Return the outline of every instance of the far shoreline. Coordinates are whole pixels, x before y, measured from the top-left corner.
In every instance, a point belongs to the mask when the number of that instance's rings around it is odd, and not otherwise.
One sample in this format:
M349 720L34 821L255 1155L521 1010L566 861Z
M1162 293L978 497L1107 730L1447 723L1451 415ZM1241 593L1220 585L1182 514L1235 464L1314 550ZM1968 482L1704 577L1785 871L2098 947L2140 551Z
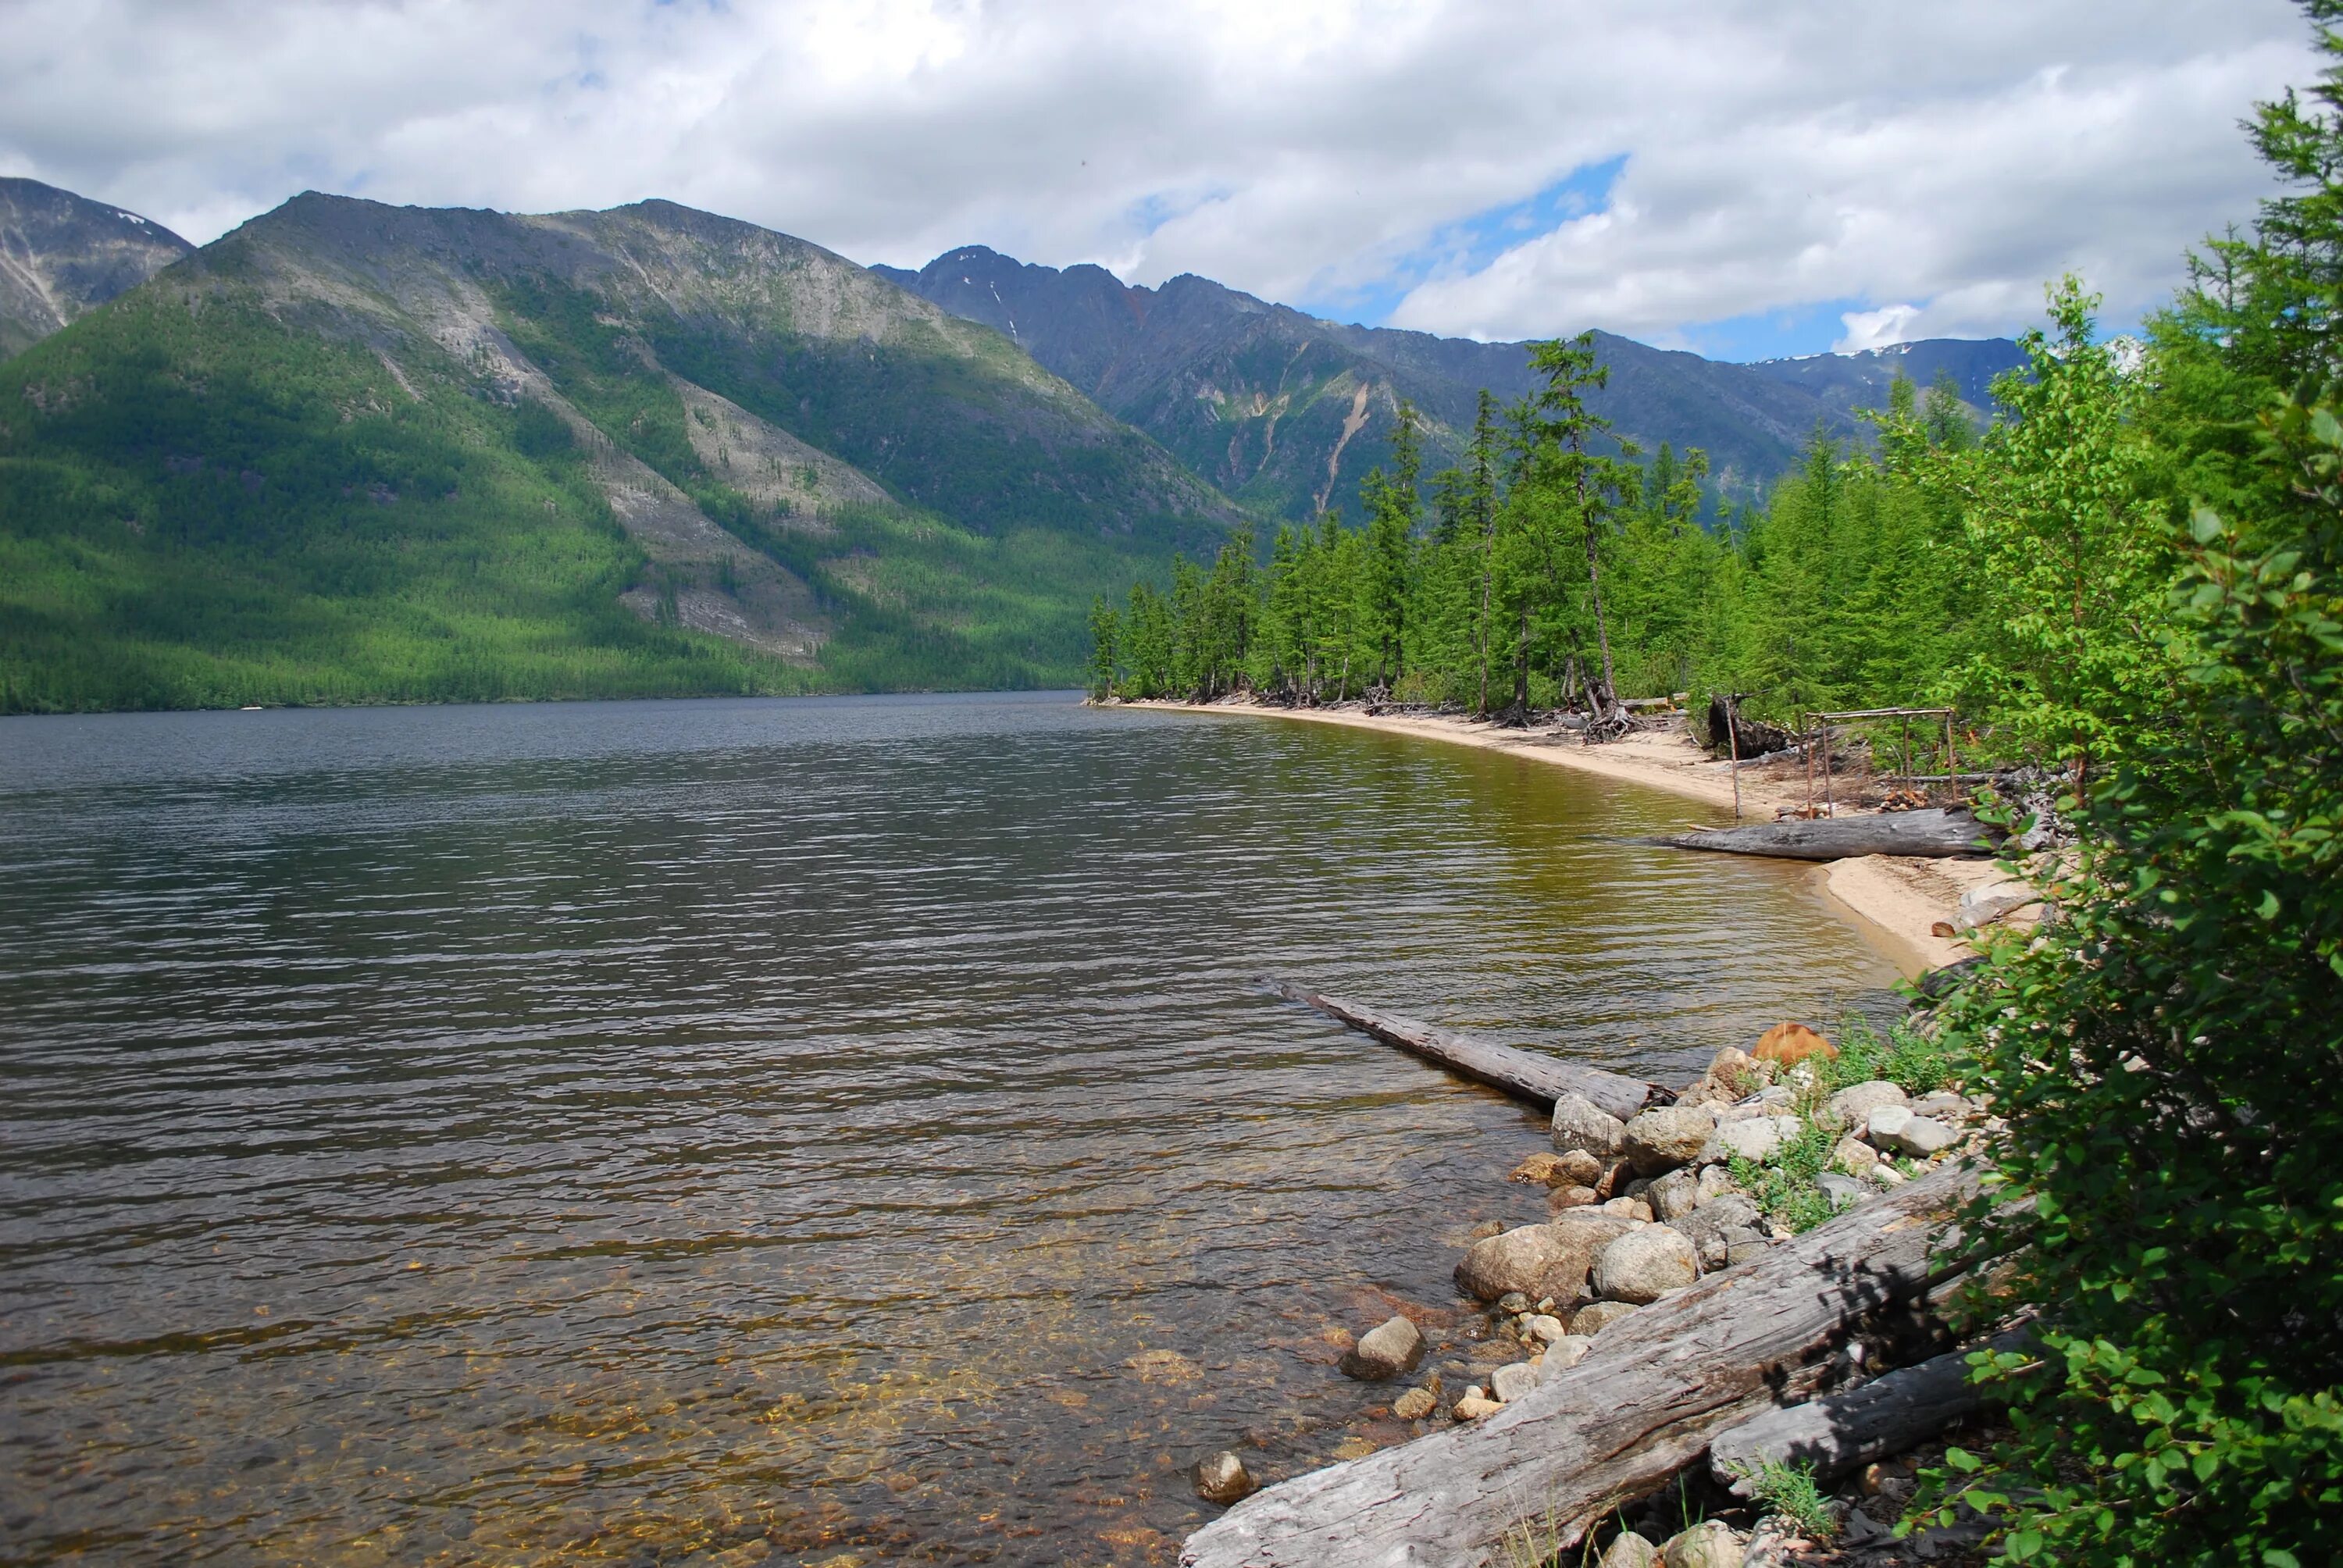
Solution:
M1618 782L1638 785L1730 811L1735 802L1731 765L1710 760L1686 735L1638 734L1596 747L1585 746L1568 731L1509 729L1486 721L1442 715L1371 714L1354 709L1290 708L1231 699L1211 703L1118 699L1100 706L1213 716L1269 718L1364 729L1505 753ZM1812 873L1815 889L1836 911L1855 916L1852 925L1866 944L1909 979L1976 955L1976 949L1963 941L1934 935L1935 925L1956 922L1963 892L2006 879L1991 859L1916 859L1872 856L1820 864ZM1778 779L1751 777L1744 766L1740 800L1745 817L1770 820L1776 809L1805 801L1803 781L1794 789Z

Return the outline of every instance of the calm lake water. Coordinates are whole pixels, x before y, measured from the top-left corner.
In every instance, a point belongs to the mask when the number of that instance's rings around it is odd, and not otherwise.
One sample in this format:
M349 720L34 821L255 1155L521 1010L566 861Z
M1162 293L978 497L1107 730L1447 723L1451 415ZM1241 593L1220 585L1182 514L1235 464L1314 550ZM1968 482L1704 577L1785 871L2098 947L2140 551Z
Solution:
M1696 806L1509 757L1322 727L1175 713L1091 711L1062 695L230 713L0 720L0 1563L1165 1563L1202 1517L1184 1467L1225 1446L1275 1476L1399 1435L1369 1417L1391 1395L1339 1377L1326 1331L1378 1322L1394 1302L1454 1307L1449 1274L1471 1223L1544 1213L1503 1172L1543 1141L1534 1116L1268 995L1256 977L1275 972L1611 1066L1677 1079L1781 1017L1827 1018L1894 978L1791 865L1678 854L1602 839L1711 816Z

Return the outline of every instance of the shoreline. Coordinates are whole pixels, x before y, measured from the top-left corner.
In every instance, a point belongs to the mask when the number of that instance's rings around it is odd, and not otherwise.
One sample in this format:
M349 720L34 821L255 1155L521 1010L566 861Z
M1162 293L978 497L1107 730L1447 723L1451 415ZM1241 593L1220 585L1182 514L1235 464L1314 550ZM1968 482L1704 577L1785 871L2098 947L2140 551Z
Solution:
M1735 803L1731 765L1710 760L1685 734L1637 734L1597 747L1584 746L1569 731L1507 729L1487 722L1442 716L1372 714L1342 709L1288 709L1229 699L1206 705L1161 699L1117 700L1111 706L1205 715L1266 718L1366 729L1505 753L1618 782L1634 783L1729 810ZM1838 911L1852 915L1859 936L1907 979L1976 955L1969 943L1932 934L1935 924L1957 922L1963 894L2006 879L1992 859L1927 859L1871 856L1824 863L1814 873L1814 889ZM1769 820L1778 808L1804 805L1807 794L1803 771L1795 782L1755 761L1741 765L1741 801L1745 819Z

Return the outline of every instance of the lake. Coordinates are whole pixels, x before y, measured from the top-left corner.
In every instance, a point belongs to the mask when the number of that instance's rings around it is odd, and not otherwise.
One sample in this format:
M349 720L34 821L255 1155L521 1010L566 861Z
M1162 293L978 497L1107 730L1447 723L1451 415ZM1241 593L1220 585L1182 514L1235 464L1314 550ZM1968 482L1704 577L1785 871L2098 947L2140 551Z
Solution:
M1229 1446L1272 1477L1399 1438L1382 1391L1338 1376L1328 1331L1457 1304L1449 1275L1473 1221L1542 1218L1542 1194L1503 1177L1544 1141L1535 1115L1274 998L1270 973L1671 1082L1775 1021L1879 1007L1894 972L1815 892L1809 868L1616 842L1713 811L1516 757L1331 727L1083 706L1067 694L107 716L0 721L0 1562L367 1563L1159 1563L1204 1516L1185 1469Z

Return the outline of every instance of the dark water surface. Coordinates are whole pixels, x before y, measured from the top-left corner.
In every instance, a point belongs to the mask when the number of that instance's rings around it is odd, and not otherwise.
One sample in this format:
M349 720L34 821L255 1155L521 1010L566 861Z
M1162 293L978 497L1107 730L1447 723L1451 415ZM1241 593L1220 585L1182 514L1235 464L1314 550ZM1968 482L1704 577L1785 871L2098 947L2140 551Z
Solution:
M1676 1076L1781 1016L1823 1016L1892 976L1791 867L1602 842L1706 814L1696 806L1500 755L1321 727L1079 707L1064 696L320 710L0 721L0 1561L122 1563L1151 1563L1203 1515L1182 1469L1227 1445L1274 1476L1397 1434L1364 1418L1390 1396L1337 1376L1326 1329L1379 1322L1393 1301L1453 1305L1449 1272L1470 1222L1543 1212L1502 1173L1542 1141L1531 1115L1264 994L1254 977L1284 973L1626 1070Z

